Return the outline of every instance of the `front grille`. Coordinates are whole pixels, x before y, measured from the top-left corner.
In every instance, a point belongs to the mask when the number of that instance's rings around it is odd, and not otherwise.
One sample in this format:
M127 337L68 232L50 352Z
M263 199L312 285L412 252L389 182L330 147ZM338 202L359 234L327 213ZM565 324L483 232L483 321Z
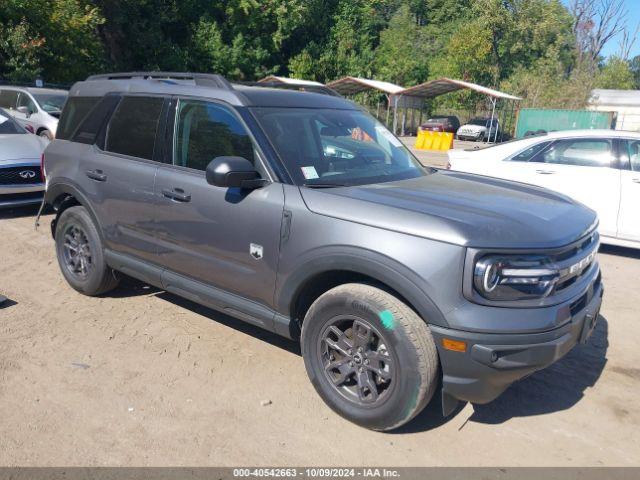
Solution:
M22 167L16 167L0 168L0 185L18 185L37 184L42 183L40 168L40 166L24 166Z
M586 275L590 273L596 261L596 255L599 244L599 235L595 232L569 248L552 256L552 259L560 269L560 275L554 289L553 293L557 294L562 292L573 285Z

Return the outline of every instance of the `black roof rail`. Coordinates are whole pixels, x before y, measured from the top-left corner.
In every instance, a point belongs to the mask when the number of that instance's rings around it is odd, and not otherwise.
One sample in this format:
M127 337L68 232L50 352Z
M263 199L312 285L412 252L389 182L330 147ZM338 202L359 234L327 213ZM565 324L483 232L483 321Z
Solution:
M199 86L205 86L230 90L233 89L232 85L224 76L217 74L191 73L179 72L122 72L120 73L113 73L92 75L87 77L86 81L103 80L132 79L136 78L147 79L155 79L194 80L195 84Z

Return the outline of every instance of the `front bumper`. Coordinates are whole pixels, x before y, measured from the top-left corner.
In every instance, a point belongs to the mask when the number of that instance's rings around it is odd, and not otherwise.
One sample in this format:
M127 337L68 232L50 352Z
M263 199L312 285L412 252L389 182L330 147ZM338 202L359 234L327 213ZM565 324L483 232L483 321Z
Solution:
M34 184L30 185L10 186L0 186L0 209L16 207L37 204L41 203L44 195L45 185L43 184Z
M494 400L514 382L550 365L560 359L579 342L586 343L595 326L603 297L603 287L598 277L583 296L570 303L574 306L570 319L560 327L541 333L515 334L487 334L430 326L437 345L443 372L443 410L446 415L455 408L458 400L481 404ZM466 352L458 352L444 349L441 342L445 338L467 342Z

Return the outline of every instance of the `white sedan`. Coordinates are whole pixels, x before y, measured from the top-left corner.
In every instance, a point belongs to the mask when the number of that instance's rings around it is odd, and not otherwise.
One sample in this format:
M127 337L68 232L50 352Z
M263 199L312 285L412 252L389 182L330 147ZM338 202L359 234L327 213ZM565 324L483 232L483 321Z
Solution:
M449 150L449 169L512 180L545 187L567 195L595 210L599 216L601 241L605 243L636 248L640 248L640 133L608 130L576 130L550 133L507 142L483 149Z

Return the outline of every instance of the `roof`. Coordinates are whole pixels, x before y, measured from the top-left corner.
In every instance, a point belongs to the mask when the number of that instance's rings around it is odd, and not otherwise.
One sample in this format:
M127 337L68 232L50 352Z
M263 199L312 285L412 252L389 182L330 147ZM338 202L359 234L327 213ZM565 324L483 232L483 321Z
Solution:
M619 137L636 137L640 138L640 132L619 130L603 129L580 129L578 130L569 130L549 132L545 135L540 135L550 138L561 138L584 137L596 136Z
M401 92L406 89L401 86L388 82L349 76L328 83L327 86L343 95L349 95L372 89L381 91L388 94L396 94Z
M340 96L334 95L328 95L324 93L316 93L309 91L304 91L276 88L255 87L239 85L234 85L234 91L243 96L243 103L250 106L263 107L302 108L318 108L347 109L352 110L361 108L352 102Z
M298 79L293 78L270 75L258 81L258 83L271 82L276 82L285 84L289 85L304 86L324 86L322 83L314 81Z
M640 107L640 90L622 90L600 89L593 89L588 102L591 105L604 105L629 106L635 106Z
M10 85L0 85L0 89L18 90L27 91L33 94L50 94L67 95L69 91L62 89L43 88L35 87L14 86Z
M433 80L405 89L401 93L402 96L413 96L417 97L430 98L462 89L470 89L483 94L496 98L501 98L511 100L520 100L522 98L483 86L469 82L446 78L442 78Z
M71 87L70 96L101 96L112 92L149 94L160 95L180 95L221 100L229 104L237 106L280 107L293 107L354 109L358 108L355 104L338 96L293 90L233 84L205 74L163 74L159 76L136 74L133 78L126 74L117 74L89 77L86 81L78 82Z

